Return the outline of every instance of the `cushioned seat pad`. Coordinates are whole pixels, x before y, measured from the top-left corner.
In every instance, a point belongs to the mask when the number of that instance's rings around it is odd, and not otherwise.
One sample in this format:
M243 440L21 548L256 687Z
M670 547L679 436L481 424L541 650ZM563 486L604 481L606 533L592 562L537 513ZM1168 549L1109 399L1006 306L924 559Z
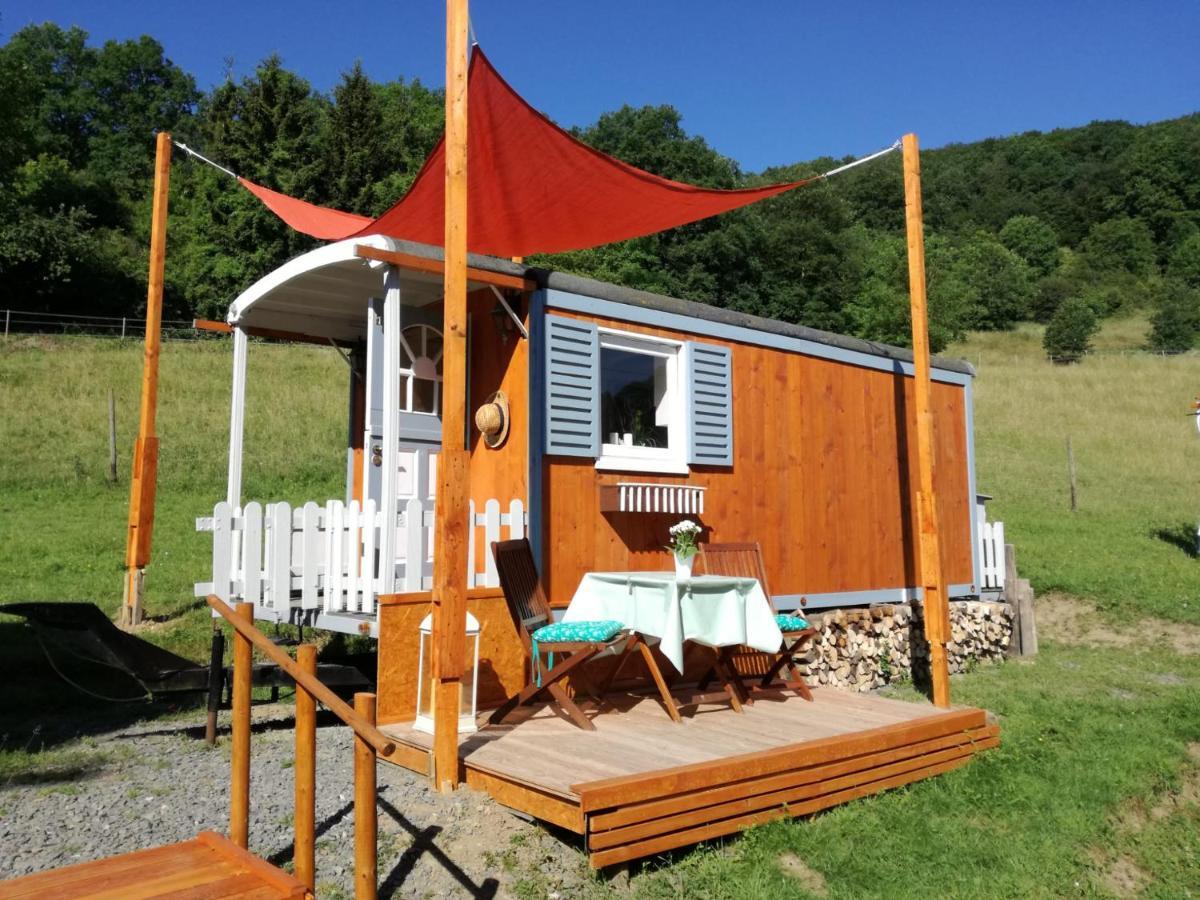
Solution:
M532 636L533 641L537 643L576 642L607 642L620 632L624 627L622 622L615 620L597 620L595 621L578 621L553 623L538 629Z
M775 621L780 630L785 633L802 631L810 626L807 620L799 616L787 614L775 614Z

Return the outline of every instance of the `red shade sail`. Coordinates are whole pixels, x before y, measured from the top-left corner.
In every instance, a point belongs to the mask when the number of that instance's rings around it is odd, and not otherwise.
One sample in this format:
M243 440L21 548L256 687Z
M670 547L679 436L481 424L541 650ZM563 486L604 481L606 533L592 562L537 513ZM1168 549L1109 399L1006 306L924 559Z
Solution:
M742 190L714 190L660 178L600 152L575 139L525 102L500 76L477 46L471 61L468 85L468 242L471 252L506 257L582 249L654 233L744 206L805 184L815 178ZM334 240L375 233L440 246L444 236L444 144L439 142L406 195L375 221L294 199L241 179L242 183L292 228L320 239Z

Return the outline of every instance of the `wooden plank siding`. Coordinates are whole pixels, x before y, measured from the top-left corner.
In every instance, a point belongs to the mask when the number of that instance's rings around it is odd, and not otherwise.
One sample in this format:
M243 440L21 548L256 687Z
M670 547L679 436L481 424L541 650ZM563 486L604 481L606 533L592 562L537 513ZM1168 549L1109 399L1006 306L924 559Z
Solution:
M916 567L915 514L909 499L916 471L915 450L909 440L915 411L911 377L763 347L702 338L731 348L733 355L734 467L694 467L688 476L598 472L591 460L547 456L544 463L545 581L552 604L565 606L585 571L667 569L666 529L676 515L600 512L598 486L631 480L706 486L704 523L710 541L760 540L776 594L795 595L895 588L914 584ZM957 384L935 383L933 396L936 421L937 475L949 584L973 584L974 577L964 389ZM686 333L558 310L554 312L626 331L682 340L695 339Z

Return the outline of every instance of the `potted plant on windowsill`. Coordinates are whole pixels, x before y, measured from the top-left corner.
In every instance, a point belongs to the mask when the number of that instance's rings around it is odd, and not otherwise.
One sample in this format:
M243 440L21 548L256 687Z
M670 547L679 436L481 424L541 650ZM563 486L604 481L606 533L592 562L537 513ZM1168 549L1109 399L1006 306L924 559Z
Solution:
M683 584L690 582L695 558L698 551L698 538L702 530L700 526L691 520L685 519L670 527L669 532L671 537L667 548L671 551L675 565L676 582Z

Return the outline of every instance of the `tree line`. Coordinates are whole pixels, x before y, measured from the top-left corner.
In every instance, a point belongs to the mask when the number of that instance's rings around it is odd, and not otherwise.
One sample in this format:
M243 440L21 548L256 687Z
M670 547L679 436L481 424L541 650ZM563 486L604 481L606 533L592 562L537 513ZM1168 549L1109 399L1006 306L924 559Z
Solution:
M442 132L443 93L416 80L373 81L355 63L328 94L320 92L273 54L242 79L231 75L207 93L148 36L94 46L82 30L47 24L24 27L0 49L0 291L13 308L98 315L137 315L144 306L154 131L165 129L241 176L311 202L368 215L379 214L403 195ZM1143 126L1113 121L922 151L922 162L932 342L938 349L972 329L1007 329L1024 320L1054 322L1056 333L1088 333L1099 318L1138 308L1152 313L1151 345L1168 351L1191 348L1200 333L1200 113ZM902 176L897 156L889 156L831 179L734 212L647 237L589 250L532 258L530 262L657 292L889 343L908 343L908 317ZM222 317L230 301L253 281L316 242L287 228L228 176L200 163L178 160L172 171L166 298L169 317ZM751 174L683 128L679 111L666 105L614 110L573 134L596 148L664 177L711 187L732 188L811 176L845 161L826 157Z

